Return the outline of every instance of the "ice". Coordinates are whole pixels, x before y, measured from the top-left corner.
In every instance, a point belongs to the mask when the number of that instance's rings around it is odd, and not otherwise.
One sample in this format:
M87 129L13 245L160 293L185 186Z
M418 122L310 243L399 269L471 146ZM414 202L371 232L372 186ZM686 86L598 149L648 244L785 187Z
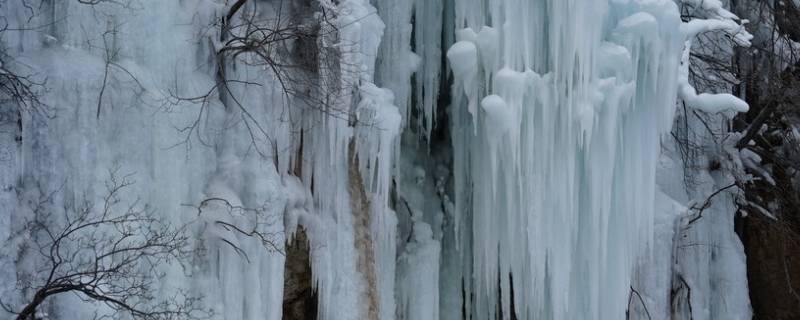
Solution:
M739 150L739 156L743 165L747 168L761 176L764 179L770 184L774 186L777 185L771 174L766 169L761 167L761 157L754 152L746 148Z
M363 115L362 120L367 121L371 124L363 127L359 135L359 158L361 166L361 174L366 178L366 187L374 196L371 200L371 207L372 223L371 230L375 237L374 249L376 253L376 269L380 271L378 275L378 283L380 295L380 319L392 319L395 308L394 294L395 290L395 263L396 253L395 242L397 219L394 212L389 206L389 197L392 180L394 157L397 144L395 138L399 136L401 128L401 117L397 107L393 104L394 96L390 90L379 88L372 84L366 84L361 87L361 98L359 109Z
M445 0L411 1L380 0L375 2L377 8L388 27L382 42L379 63L381 67L377 75L377 83L390 89L396 94L398 107L405 123L414 120L410 128L424 132L423 138L428 139L436 121L441 75L444 67L441 62L443 33L449 32L443 22ZM418 112L415 119L412 119L412 103ZM415 72L415 78L410 76ZM414 81L413 92L411 85ZM412 28L414 36L412 41Z
M689 303L692 317L696 319L751 319L751 314L748 295L745 262L742 245L737 236L733 231L733 221L734 203L730 199L731 193L725 192L712 200L711 205L702 212L702 218L689 224L693 216L686 216L681 219L676 230L677 239L675 245L676 269L673 274L678 280L673 281L673 288L678 298L676 317L689 316ZM701 172L700 177L701 188L707 195L729 182L730 177L721 176L715 173ZM699 204L705 202L708 196L698 199ZM688 302L681 299L691 299Z
M449 48L447 55L454 74L459 78L466 78L474 75L477 71L478 65L477 60L477 47L473 42L467 41L459 41Z
M661 137L670 128L681 74L679 68L685 40L676 5L670 1L590 2L552 1L475 3L468 1L455 3L458 41L450 47L447 56L455 77L453 128L455 161L457 226L470 227L461 245L471 249L472 265L463 272L474 275L468 289L475 297L467 311L477 318L510 318L513 311L519 319L553 318L611 319L624 318L637 261L650 249L655 230L656 171ZM726 96L701 95L702 104L720 104ZM484 113L475 113L474 103L480 101ZM481 37L482 30L498 30ZM741 104L733 103L734 110L743 110ZM511 288L515 309L511 310ZM667 284L662 277L656 286ZM659 312L669 311L663 304Z
M408 123L408 119L412 97L411 88L411 75L420 68L421 60L420 56L411 51L411 34L414 27L411 18L413 11L413 1L382 0L374 2L386 27L379 50L380 56L377 67L376 83L391 90L396 96L395 102L399 109L404 124Z
M11 287L39 262L22 248L30 236L20 226L32 213L25 204L63 185L63 191L51 204L55 208L86 195L95 201L104 189L103 179L112 167L135 173L137 182L130 197L151 205L166 222L189 223L194 246L203 250L186 269L166 264L157 297L167 297L178 288L204 297L203 306L215 309L216 319L281 319L286 245L302 229L309 238L311 267L319 319L605 319L682 317L690 301L695 319L744 319L750 316L743 251L732 229L734 188L720 195L691 226L692 206L731 182L732 176L697 169L699 187L690 191L679 178L686 174L668 137L678 102L708 113L746 112L748 105L728 93L698 93L689 81L689 58L694 38L705 32L722 32L739 45L748 45L751 36L719 0L685 0L681 2L704 11L703 18L682 22L677 3L670 0L320 0L311 6L277 1L248 1L231 24L237 26L245 15L270 21L285 12L298 21L319 21L319 35L283 45L290 67L300 55L309 60L288 74L307 81L294 88L313 99L288 96L272 69L252 64L259 57L248 52L228 61L219 75L217 53L223 46L217 24L233 2L220 0L170 1L139 0L133 9L109 1L90 7L74 1L42 1L40 7L9 1L2 7L13 30L3 32L2 44L12 58L2 66L47 78L42 97L53 117L0 108L0 207L13 214L0 215L0 268L17 271L0 275L2 301L20 305L23 297ZM715 151L730 169L749 168L768 181L772 179L754 152L727 148ZM48 307L65 319L83 319L104 308L61 297ZM218 226L218 221L250 227L271 236L272 245ZM669 298L679 278L691 287L691 297L672 305ZM221 89L220 76L232 79ZM700 137L693 143L704 144L711 137Z
M416 75L416 90L415 101L421 113L417 116L418 128L424 128L425 136L429 141L435 120L440 87L439 83L443 67L441 62L442 48L443 20L443 12L445 0L425 0L423 1L414 1L415 13L415 41L414 45L416 54L420 57L419 71Z
M439 270L440 248L439 242L434 239L430 225L418 220L422 217L413 217L413 225L412 238L398 258L397 264L398 280L398 319L439 320Z
M722 32L732 38L735 43L740 46L749 46L753 37L744 27L745 21L738 21L738 17L722 7L721 1L716 0L710 1L684 0L682 2L696 7L700 5L710 18L704 19L692 19L681 24L681 32L685 40L680 72L678 79L679 83L679 97L689 106L710 113L716 113L728 110L739 112L747 112L749 108L746 102L730 94L723 93L719 94L697 93L694 87L689 83L690 55L693 41L700 33L716 31Z
M477 47L474 42L463 40L452 45L447 52L447 57L454 76L459 81L458 85L462 86L466 90L470 90L467 94L469 103L468 108L469 112L473 117L474 122L477 116L477 91L475 83L478 72L478 62Z
M489 95L482 100L481 103L482 108L487 116L487 125L493 132L491 135L490 139L493 145L500 144L500 139L504 133L508 132L508 126L512 121L512 114L505 102L499 95Z
M131 9L110 2L92 6L71 2L43 1L41 6L28 7L10 3L2 8L13 25L47 25L46 30L33 29L13 34L3 40L17 60L48 79L44 99L56 115L44 125L31 114L24 121L22 149L12 155L23 165L4 168L3 186L12 184L26 195L41 185L44 192L64 184L64 201L85 193L92 198L104 190L102 183L109 167L135 173L135 192L129 196L150 204L167 221L190 222L196 246L203 246L205 255L192 262L187 275L178 266L163 266L166 276L158 293L168 298L173 287L204 296L204 305L214 309L217 319L281 319L283 283L283 242L303 226L311 240L314 283L320 292L320 319L362 319L367 309L360 304L367 277L356 268L355 229L348 201L347 182L348 142L357 138L357 152L363 154L364 176L370 176L367 193L374 194L374 225L365 226L384 237L375 240L380 270L388 270L379 277L382 314L394 314L394 291L393 212L387 206L396 136L400 130L401 117L393 103L394 94L371 84L384 26L374 8L364 1L343 1L337 5L322 3L335 18L329 20L341 30L339 46L350 51L341 56L342 84L363 83L355 95L331 93L355 104L364 121L377 125L361 139L346 119L332 120L297 101L288 101L273 74L238 60L227 68L226 76L242 82L228 85L231 94L243 108L237 108L214 92L201 104L177 97L199 97L215 87L215 52L222 46L213 22L228 9L217 1L169 2L141 1L141 5ZM259 240L219 228L215 220L251 226L271 236L275 247L267 247ZM90 317L94 305L58 299L53 309L64 310L65 319ZM10 222L26 218L24 209L0 222L0 237L3 244L17 243L11 237ZM104 81L106 49L117 51L101 101L97 95ZM257 10L268 17L278 11L275 3L259 2L258 8L247 4L242 10L249 14ZM3 188L3 207L18 207L12 188ZM32 269L15 262L17 252L8 253L0 262L10 268ZM16 305L22 301L3 287L3 299ZM208 198L226 199L205 203L199 216L195 207ZM337 42L327 38L315 45L332 46ZM253 135L255 120L265 132ZM5 275L2 283L14 285L15 279ZM231 210L231 206L254 210ZM40 13L28 19L28 13Z
M659 26L658 22L654 16L646 12L638 12L619 21L617 25L617 31L625 33L637 33L643 35L657 35Z

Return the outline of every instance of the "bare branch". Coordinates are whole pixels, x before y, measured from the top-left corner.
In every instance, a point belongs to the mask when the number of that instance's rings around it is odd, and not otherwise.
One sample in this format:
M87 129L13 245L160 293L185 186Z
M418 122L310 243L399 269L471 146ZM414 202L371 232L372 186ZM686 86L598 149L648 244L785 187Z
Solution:
M160 301L155 297L158 281L162 275L158 270L164 264L176 263L180 264L193 253L186 232L186 225L174 226L161 220L149 206L133 201L121 207L123 194L133 183L129 175L120 177L114 169L110 174L102 205L96 206L87 200L65 207L64 219L60 221L49 208L49 200L38 201L33 209L35 217L27 226L46 266L37 272L35 281L25 288L34 291L29 301L17 311L3 303L4 310L17 314L17 320L35 319L37 310L51 297L63 293L75 293L84 301L103 303L115 313L127 314L135 319L192 319L208 317L212 312L200 308L199 299L180 291L170 299Z

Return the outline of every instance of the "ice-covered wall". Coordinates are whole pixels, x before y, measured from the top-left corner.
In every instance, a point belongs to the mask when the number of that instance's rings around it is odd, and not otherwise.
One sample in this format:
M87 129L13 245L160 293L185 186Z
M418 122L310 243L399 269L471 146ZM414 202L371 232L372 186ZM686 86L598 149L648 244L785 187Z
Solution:
M461 237L461 254L471 256L471 265L462 265L469 293L474 297L466 311L479 319L516 316L525 319L621 319L634 310L629 310L633 297L645 289L635 287L634 278L650 278L665 287L671 280L650 272L673 272L663 249L663 241L673 242L672 222L679 212L667 212L664 208L680 209L661 195L656 178L662 139L672 126L677 94L688 106L709 112L725 110L747 111L747 104L728 94L697 94L689 83L687 58L693 38L699 33L723 29L740 45L747 45L750 36L718 2L688 3L708 18L682 22L676 2L667 1L455 1L456 41L446 53L455 78L451 116L454 153L456 229ZM702 276L694 289L713 299L695 301L694 318L748 317L747 291L740 245L731 230L733 226L721 223L716 231L724 235L703 243L725 243L731 249L722 254L733 271L711 281ZM669 317L666 287L645 292L641 303L649 304L658 318ZM681 264L704 276L710 273L707 252L693 258L682 256ZM731 223L734 209L728 208L714 218ZM725 306L714 303L714 299L725 300ZM645 269L649 262L658 268ZM725 283L727 290L716 290Z
M456 7L457 39L447 54L456 76L453 122L456 176L468 177L456 183L456 212L463 212L459 225L472 226L463 236L472 240L472 289L476 297L472 311L477 318L493 318L498 311L507 319L514 303L519 318L583 318L612 319L625 317L631 277L636 258L645 253L652 238L656 167L661 136L669 130L676 97L678 63L683 41L678 29L681 23L675 3L668 1L631 2L579 1L496 2L485 7L459 2Z
M3 45L10 58L6 66L47 81L40 96L47 113L23 113L22 127L17 131L15 106L6 102L9 161L3 162L3 207L7 209L0 226L4 253L0 260L11 272L3 272L3 301L17 307L24 299L15 285L17 276L25 277L37 262L36 254L15 246L25 241L24 223L31 213L24 204L48 192L59 191L53 205L83 197L98 201L111 167L137 181L125 200L139 199L156 210L164 221L189 225L194 246L203 250L185 269L168 265L158 296L170 297L171 288L180 288L202 298L218 319L280 319L283 287L283 243L299 226L307 230L311 241L314 283L320 292L319 311L322 319L364 319L380 306L367 306L361 302L377 298L376 289L393 293L394 237L393 213L388 206L393 140L400 128L400 117L391 92L371 84L383 24L367 1L308 2L248 1L228 25L241 26L244 17L269 24L282 14L287 18L320 21L320 34L309 43L313 51L336 53L311 55L333 69L320 70L302 89L308 95L336 97L324 105L287 97L275 74L247 53L223 60L221 69L217 54L226 39L220 36L221 21L234 1L100 1L96 4L47 0L35 2L2 1L2 14L14 31L3 32ZM77 301L71 294L56 297L43 311L60 320L89 318L95 306ZM265 245L257 238L221 228L218 220L268 235L271 245ZM368 194L366 211L356 212L350 194L356 192ZM392 293L380 298L382 309L394 310ZM304 44L298 42L285 43L289 51ZM389 273L374 275L374 266ZM285 62L296 62L290 51ZM22 134L18 145L14 140L15 134ZM362 173L364 183L355 182Z
M17 127L14 105L3 104L0 207L13 213L0 217L0 267L18 270L0 275L4 303L21 304L26 293L12 287L18 278L26 278L36 255L21 249L27 236L20 226L30 212L24 203L61 187L53 205L86 195L95 200L102 193L109 168L135 174L134 192L126 197L151 204L166 221L190 225L194 246L203 249L187 269L164 265L163 297L178 287L201 296L219 319L281 319L284 261L282 246L300 227L308 234L314 286L319 291L318 310L321 319L464 319L585 319L623 319L629 311L633 317L667 319L675 307L669 300L676 272L691 283L695 319L749 315L741 254L724 213L733 209L720 203L712 209L720 214L689 231L680 224L689 200L706 195L730 176L709 177L703 191L687 190L673 179L684 173L661 140L671 128L677 98L706 111L747 108L732 96L698 94L688 82L688 50L696 33L721 28L743 44L749 39L718 1L701 1L709 19L682 23L677 4L670 0L376 0L308 1L250 0L228 25L238 26L244 16L270 22L281 16L320 23L313 40L289 42L282 49L288 63L310 58L315 69L299 68L288 73L308 80L291 89L310 100L286 95L279 77L250 54L220 60L216 54L228 39L220 36L221 21L235 0L132 0L127 7L110 1L91 6L73 1L43 0L32 7L6 0L0 8L14 30L1 33L11 68L47 79L41 100L49 107L43 113L22 112L22 127ZM83 319L95 309L65 295L46 307L55 319ZM676 254L673 238L686 234L732 251L709 250ZM271 236L271 244L219 227L218 221L247 226ZM731 272L710 272L721 264L732 264ZM635 290L647 309L630 302Z

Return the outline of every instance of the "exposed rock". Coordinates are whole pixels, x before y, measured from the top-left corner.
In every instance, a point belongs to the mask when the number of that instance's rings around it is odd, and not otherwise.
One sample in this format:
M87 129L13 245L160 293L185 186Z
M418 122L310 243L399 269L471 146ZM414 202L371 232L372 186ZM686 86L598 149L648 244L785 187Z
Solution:
M353 221L355 232L355 246L359 254L357 264L357 271L362 274L366 283L365 301L369 302L366 310L367 314L365 319L372 320L378 320L378 302L377 279L375 268L375 255L372 237L370 230L370 204L359 169L359 160L356 152L355 141L351 140L348 149L348 170L349 178L348 189L350 196L350 204L353 215Z
M759 215L755 214L746 218L743 224L743 242L747 256L748 275L751 303L755 319L800 319L800 237L798 231L782 221L775 221Z
M318 301L316 292L313 288L313 279L309 256L310 248L307 236L305 231L301 227L296 233L292 242L286 246L286 251L284 286L283 315L283 319L288 320L312 320L317 318L317 307Z

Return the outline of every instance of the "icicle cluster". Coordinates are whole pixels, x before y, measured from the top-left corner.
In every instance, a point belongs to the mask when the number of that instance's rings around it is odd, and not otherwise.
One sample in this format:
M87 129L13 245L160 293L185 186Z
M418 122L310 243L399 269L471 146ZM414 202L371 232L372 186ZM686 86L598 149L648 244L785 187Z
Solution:
M688 58L692 38L703 31L722 30L744 45L750 37L717 0L684 0L708 12L707 19L682 23L676 3L670 0L314 0L319 32L311 44L291 43L286 48L307 45L314 49L310 64L320 66L312 80L326 85L304 93L327 99L323 102L291 98L271 70L252 63L250 52L222 64L229 82L221 93L217 55L222 46L216 24L230 9L231 0L163 1L143 0L134 11L110 1L92 7L65 1L43 1L39 9L6 1L9 24L19 29L1 39L15 63L47 76L48 90L41 96L55 114L46 124L26 113L19 129L15 120L1 123L2 128L21 131L22 141L0 165L0 206L15 214L0 218L0 266L30 271L34 262L18 250L25 239L18 226L29 212L19 209L26 196L67 181L62 202L81 191L96 197L108 168L121 167L137 174L136 196L163 213L164 221L191 223L195 247L204 249L187 270L164 265L163 296L178 288L201 294L219 319L280 319L285 257L277 251L302 228L307 233L320 319L499 319L602 319L624 319L633 279L644 265L665 266L643 258L646 253L668 257L670 248L649 246L654 238L671 240L671 212L682 208L655 187L661 137L671 126L677 97L702 111L746 110L746 104L729 95L698 94L688 83ZM241 25L240 17L273 18L284 10L313 10L298 3L284 8L281 1L249 1L229 24ZM273 236L278 250L268 251L258 239L217 228L218 221L247 225ZM65 298L56 302L67 318L88 318L95 309ZM442 140L453 144L432 151L432 131L437 124L451 129ZM694 265L680 267L705 288L713 286ZM665 275L647 289L667 294ZM22 295L4 287L0 294L19 304ZM17 136L3 132L0 142L12 145ZM665 317L669 311L663 302L652 304ZM15 283L17 274L0 276L0 282ZM257 217L231 208L254 208ZM719 301L704 297L704 307Z
M652 236L656 169L660 138L670 128L678 87L678 64L683 46L677 6L671 1L541 1L455 2L456 41L446 53L455 77L453 115L454 159L457 225L465 255L471 255L471 262L460 272L468 279L466 296L476 297L466 311L478 319L510 318L513 311L521 319L622 319L625 315L631 276L637 257L645 251Z

